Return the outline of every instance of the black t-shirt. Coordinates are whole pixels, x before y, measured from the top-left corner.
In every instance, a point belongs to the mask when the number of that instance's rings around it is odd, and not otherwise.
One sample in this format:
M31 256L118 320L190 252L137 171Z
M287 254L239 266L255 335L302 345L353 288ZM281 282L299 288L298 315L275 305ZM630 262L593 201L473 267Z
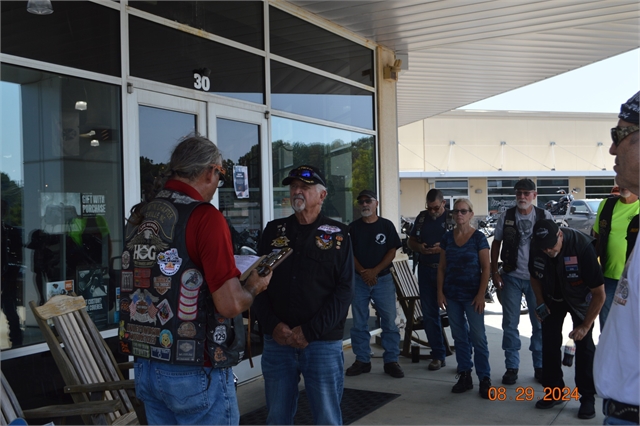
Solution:
M379 216L377 221L372 223L367 223L361 218L353 222L349 225L349 233L351 237L354 255L364 269L371 269L378 265L389 250L401 247L401 241L395 227L391 221ZM381 271L379 275L386 275L389 271L389 266Z
M441 241L443 236L447 230L447 226L446 219L449 213L449 209L445 209L443 214L434 219L428 214L426 210L421 212L417 218L411 233L411 237L416 237L420 243L425 243L430 247ZM439 263L440 256L439 252L434 254L420 254L419 259L420 263L429 264Z

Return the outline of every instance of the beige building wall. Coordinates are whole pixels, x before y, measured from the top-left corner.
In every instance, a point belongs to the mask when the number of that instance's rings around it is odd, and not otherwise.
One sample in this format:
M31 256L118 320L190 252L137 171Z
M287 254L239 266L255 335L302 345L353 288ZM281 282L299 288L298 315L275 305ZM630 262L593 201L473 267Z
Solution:
M472 111L456 110L401 127L399 133L400 188L402 192L400 211L402 215L416 216L415 208L419 203L423 208L424 192L438 180L467 179L469 196L474 205L477 216L488 213L488 196L487 179L518 179L523 177L552 179L557 178L569 179L569 187L581 188L577 198L584 197L585 179L601 177L612 178L615 174L612 170L614 159L608 152L611 143L610 130L617 122L617 114L495 111Z

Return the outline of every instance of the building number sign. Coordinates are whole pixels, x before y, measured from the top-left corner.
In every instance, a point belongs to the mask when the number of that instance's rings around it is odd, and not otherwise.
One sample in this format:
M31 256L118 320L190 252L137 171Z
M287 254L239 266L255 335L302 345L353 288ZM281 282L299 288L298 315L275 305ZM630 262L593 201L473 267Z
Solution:
M199 74L200 73L194 73L194 88L198 90L209 91L210 87L210 80L208 76L204 76Z

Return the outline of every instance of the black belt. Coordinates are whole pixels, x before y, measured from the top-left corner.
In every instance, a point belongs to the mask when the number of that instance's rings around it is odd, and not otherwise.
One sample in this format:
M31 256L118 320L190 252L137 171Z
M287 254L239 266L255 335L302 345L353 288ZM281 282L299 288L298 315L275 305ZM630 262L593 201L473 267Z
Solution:
M616 401L608 398L605 402L605 415L632 422L636 424L640 423L639 409L638 405L632 405Z
M432 264L427 264L427 266L431 268L436 269L440 266L439 265L438 263L430 263Z
M382 272L378 274L378 277L380 277L388 275L391 271L392 270L388 269L386 270L380 271Z

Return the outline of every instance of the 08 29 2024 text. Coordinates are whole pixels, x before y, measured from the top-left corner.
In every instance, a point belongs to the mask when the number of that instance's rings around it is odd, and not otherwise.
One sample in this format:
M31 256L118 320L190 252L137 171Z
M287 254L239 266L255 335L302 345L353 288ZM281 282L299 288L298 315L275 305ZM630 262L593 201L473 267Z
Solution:
M543 395L539 394L536 396L534 387L528 386L523 388L522 386L515 388L515 395L510 395L509 393L510 389L502 386L497 387L491 387L489 390L489 400L494 401L522 401L545 400L554 400L569 401L572 399L579 400L580 396L576 387L572 388L566 387L543 387Z

